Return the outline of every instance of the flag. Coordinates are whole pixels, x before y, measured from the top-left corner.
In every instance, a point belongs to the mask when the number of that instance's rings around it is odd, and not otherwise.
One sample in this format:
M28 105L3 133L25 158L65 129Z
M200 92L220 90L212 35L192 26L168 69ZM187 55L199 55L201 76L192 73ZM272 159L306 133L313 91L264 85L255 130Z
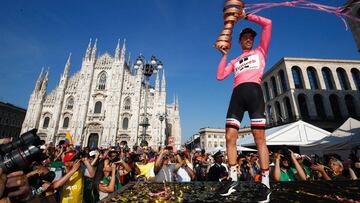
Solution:
M73 141L72 138L69 131L68 133L67 131L65 138L65 142L69 145L73 145Z

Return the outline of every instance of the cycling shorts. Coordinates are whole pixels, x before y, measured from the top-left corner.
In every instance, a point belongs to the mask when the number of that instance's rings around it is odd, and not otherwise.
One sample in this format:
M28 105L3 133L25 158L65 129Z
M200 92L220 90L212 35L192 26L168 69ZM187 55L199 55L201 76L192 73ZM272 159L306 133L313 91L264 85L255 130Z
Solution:
M251 122L251 129L265 129L266 119L264 114L265 110L265 106L264 101L262 90L260 85L256 83L242 83L233 89L233 91L230 102L227 114L226 121L226 128L233 128L239 130L240 128L240 124L243 118L245 111L248 111Z

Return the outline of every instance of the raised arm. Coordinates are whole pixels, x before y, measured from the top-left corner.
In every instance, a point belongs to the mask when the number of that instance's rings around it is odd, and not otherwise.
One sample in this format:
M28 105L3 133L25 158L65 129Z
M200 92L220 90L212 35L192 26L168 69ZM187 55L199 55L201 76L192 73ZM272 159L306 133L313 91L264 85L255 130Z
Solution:
M218 66L217 74L216 78L218 79L216 80L222 80L229 76L233 71L234 67L231 61L226 67L226 63L227 55L225 54L222 58Z
M269 19L253 14L249 14L247 17L247 20L254 22L258 24L263 28L262 31L262 32L259 46L262 50L265 57L267 54L268 49L271 37L272 29L272 21Z

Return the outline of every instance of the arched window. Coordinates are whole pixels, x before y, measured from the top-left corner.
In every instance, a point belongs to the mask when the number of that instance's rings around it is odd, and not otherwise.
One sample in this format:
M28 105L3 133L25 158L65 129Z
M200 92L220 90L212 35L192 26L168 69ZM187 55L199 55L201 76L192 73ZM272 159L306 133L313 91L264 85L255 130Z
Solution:
M282 91L283 93L287 91L288 89L288 87L286 81L285 73L282 69L281 71L280 69L279 73L282 89Z
M269 105L267 107L267 114L269 121L269 123L273 123L273 112L272 107L273 106Z
M95 104L94 113L96 114L101 113L102 107L102 103L99 101L98 100Z
M323 100L321 95L317 94L315 95L314 96L314 100L317 114L319 118L323 119L327 118L326 117L324 106Z
M309 119L309 114L307 106L306 96L303 94L299 94L298 97L299 111L300 109L301 117L304 119Z
M284 120L282 114L280 103L278 102L279 101L275 102L276 113L277 115L275 116L279 118L278 121L282 121L283 123Z
M130 110L131 108L131 102L130 98L126 98L124 104L124 109L126 110Z
M342 90L349 90L350 88L350 87L347 75L344 69L343 68L339 68L336 70L339 80Z
M101 72L103 73L100 73L98 80L98 89L100 90L104 90L106 87L106 81L107 79L106 72Z
M335 119L341 119L342 117L341 115L339 102L338 97L337 95L332 94L329 98L331 106L333 113Z
M310 84L311 89L319 89L318 80L317 74L315 68L313 67L308 67L307 70L308 77Z
M68 98L66 106L66 109L71 110L73 109L74 101L73 97L69 97L71 98Z
M270 96L268 84L269 83L265 82L264 85L266 97L266 100L269 101L270 100Z
M272 88L274 93L274 97L276 97L278 94L276 81L274 76L272 76L271 79L271 83L273 88Z
M345 97L345 101L349 116L354 118L357 117L356 109L355 107L354 100L353 96L349 95L346 95Z
M354 68L352 69L351 70L352 76L357 89L358 90L360 90L360 71L358 69Z
M126 116L123 120L122 127L124 129L128 129L128 126L129 120Z
M44 129L48 128L50 120L50 118L49 117L45 117L43 123L43 127Z
M287 97L284 98L284 99L286 107L287 113L287 117L289 121L290 119L290 121L294 119L294 118L291 106L290 99Z
M64 129L68 128L69 124L69 117L65 117L63 123L63 127Z
M322 73L326 87L327 90L331 90L335 89L334 81L331 71L328 67L323 67L322 69Z
M302 77L301 70L298 66L294 66L293 68L292 66L292 71L294 83L296 89L302 89L304 88L303 81Z

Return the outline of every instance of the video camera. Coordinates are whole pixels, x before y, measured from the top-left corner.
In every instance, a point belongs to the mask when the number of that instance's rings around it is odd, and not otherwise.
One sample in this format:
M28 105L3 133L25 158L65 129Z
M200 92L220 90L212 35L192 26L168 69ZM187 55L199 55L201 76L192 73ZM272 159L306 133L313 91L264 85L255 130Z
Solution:
M0 146L0 168L2 168L4 173L8 174L15 171L27 169L31 165L33 161L41 161L47 158L43 155L40 146L46 143L36 134L38 129L33 129L23 134L18 138L14 140L10 143Z

